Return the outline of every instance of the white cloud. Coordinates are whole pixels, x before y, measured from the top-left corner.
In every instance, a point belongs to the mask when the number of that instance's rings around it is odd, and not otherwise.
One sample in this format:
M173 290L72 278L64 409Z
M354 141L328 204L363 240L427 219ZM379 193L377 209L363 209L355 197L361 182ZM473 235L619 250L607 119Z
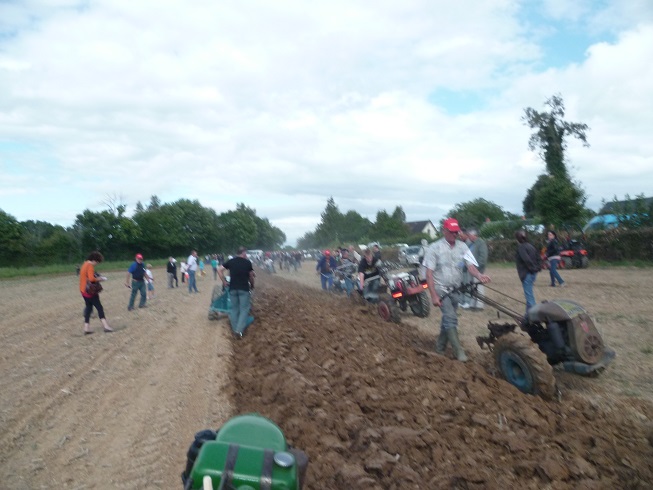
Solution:
M291 240L314 228L329 196L333 196L343 212L352 208L373 219L378 209L402 205L410 220L437 219L456 203L483 196L518 214L524 194L544 167L527 149L529 131L520 121L525 106L543 109L543 101L558 91L564 96L569 120L588 123L589 150L571 142L568 157L595 204L613 195L634 194L651 189L651 115L642 109L653 105L651 57L653 29L648 1L632 2L612 19L586 1L564 11L560 2L547 1L548 16L575 21L586 18L596 31L621 33L589 47L585 61L537 73L531 68L541 57L540 41L520 27L518 5L502 0L483 2L382 1L367 5L341 1L295 2L97 2L79 5L66 1L0 5L0 29L14 33L0 41L0 197L12 194L39 195L32 184L43 180L53 201L77 213L90 206L103 207L101 195L121 194L131 206L155 194L167 202L183 198L196 199L221 211L242 201L285 230ZM454 93L474 93L483 104L460 115L433 104L431 97L441 89ZM3 209L23 219L48 219L19 213L38 212L23 201L3 199ZM21 167L44 178L6 179ZM30 150L3 150L3 143L26 145ZM65 194L57 198L55 187L65 187Z

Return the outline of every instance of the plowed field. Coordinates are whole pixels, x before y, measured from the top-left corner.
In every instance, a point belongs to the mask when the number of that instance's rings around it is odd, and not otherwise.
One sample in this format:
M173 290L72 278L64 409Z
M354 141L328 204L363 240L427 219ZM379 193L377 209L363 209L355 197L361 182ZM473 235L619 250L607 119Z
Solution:
M102 299L115 333L103 334L98 319L92 319L96 334L82 335L82 300L76 289L77 277L51 277L0 282L0 394L0 487L16 489L51 488L181 488L180 475L193 434L202 428L217 428L233 414L256 411L278 423L292 444L307 451L310 460L306 489L480 488L651 488L653 484L653 335L649 321L653 312L646 286L653 277L651 270L624 269L564 271L569 287L561 290L544 287L545 277L536 288L537 300L564 296L577 300L592 312L607 343L617 350L617 359L600 378L588 379L557 372L563 400L551 403L523 394L494 375L489 353L480 350L473 340L494 312L461 312L460 329L471 363L463 364L432 353L440 312L422 320L404 314L401 325L383 323L374 311L320 290L311 262L297 273L259 274L254 307L255 322L241 342L230 338L227 320L208 321L207 312L214 283L208 276L199 280L200 295L190 295L182 288L169 290L158 284L157 296L144 310L126 311L128 291L122 284L123 273L110 273ZM497 268L489 270L495 287L518 299L521 295L514 270Z

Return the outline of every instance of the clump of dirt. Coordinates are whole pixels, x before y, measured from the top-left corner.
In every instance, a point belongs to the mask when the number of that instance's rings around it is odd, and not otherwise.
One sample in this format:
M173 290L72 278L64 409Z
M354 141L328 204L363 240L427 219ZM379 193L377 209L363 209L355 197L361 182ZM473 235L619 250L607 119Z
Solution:
M540 488L551 484L555 488L641 488L653 486L653 452L646 423L653 418L653 408L647 402L632 400L632 410L607 410L576 396L559 403L525 395L509 384L488 374L482 366L474 363L463 364L432 353L433 339L425 338L408 326L385 323L369 308L354 305L318 290L308 290L293 282L270 276L260 279L254 309L256 320L245 339L235 342L230 387L238 413L257 412L277 422L292 445L306 451L310 458L306 489L505 488Z

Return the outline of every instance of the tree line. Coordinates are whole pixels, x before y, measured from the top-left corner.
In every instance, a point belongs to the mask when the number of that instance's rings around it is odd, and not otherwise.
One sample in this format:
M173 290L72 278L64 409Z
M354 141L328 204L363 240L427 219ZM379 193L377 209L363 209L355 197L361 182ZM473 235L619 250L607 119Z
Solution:
M151 258L162 258L170 256L186 256L192 248L202 253L232 253L241 245L254 249L276 249L282 246L286 239L284 232L271 224L268 219L257 216L256 211L241 203L237 204L236 209L218 214L213 209L202 206L197 200L181 199L172 203L162 203L157 196L152 196L147 207L138 202L133 217L126 216L127 206L110 200L107 209L97 212L86 210L79 214L71 228L40 221L18 222L14 217L0 209L0 267L77 263L93 250L99 250L107 260L128 260L138 251Z

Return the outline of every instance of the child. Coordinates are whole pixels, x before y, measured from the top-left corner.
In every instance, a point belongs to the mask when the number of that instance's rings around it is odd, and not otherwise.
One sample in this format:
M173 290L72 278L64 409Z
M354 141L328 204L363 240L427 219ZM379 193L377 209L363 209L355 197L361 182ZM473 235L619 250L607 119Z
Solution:
M151 270L152 265L151 264L147 264L146 272L146 276L148 295L148 299L152 300L155 296L154 287L154 281L153 274Z

